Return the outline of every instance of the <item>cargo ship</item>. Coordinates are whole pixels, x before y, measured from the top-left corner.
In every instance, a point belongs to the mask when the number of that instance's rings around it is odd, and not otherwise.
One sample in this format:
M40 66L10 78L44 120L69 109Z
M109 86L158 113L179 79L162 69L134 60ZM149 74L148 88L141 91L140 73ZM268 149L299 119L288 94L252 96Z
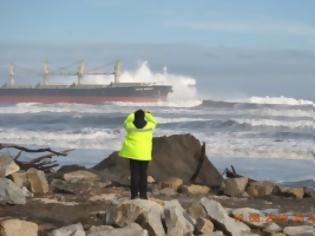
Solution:
M72 103L95 104L113 102L125 102L148 103L152 103L166 100L169 93L172 93L172 86L168 85L152 83L140 83L136 82L128 83L120 81L121 65L120 61L117 61L114 67L114 72L110 73L105 73L85 72L84 63L81 63L79 67L78 72L71 75L76 75L78 78L77 82L70 85L65 85L49 84L48 80L49 74L48 65L44 63L43 72L43 81L34 86L28 86L16 85L15 80L15 72L14 65L9 65L9 81L0 88L0 103L4 104L29 103ZM114 81L107 85L91 84L84 84L82 81L85 75L98 75L103 74L114 76Z

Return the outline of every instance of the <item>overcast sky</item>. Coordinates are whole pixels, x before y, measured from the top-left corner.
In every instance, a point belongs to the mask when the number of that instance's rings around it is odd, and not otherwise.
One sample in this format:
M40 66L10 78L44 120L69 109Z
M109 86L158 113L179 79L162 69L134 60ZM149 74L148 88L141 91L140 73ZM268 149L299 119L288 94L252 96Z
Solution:
M223 0L155 0L65 0L29 0L25 1L15 0L0 0L0 82L6 79L6 66L11 62L28 66L39 65L45 60L56 64L69 63L84 58L98 64L118 58L122 59L126 68L133 68L139 61L148 60L154 70L160 70L165 64L172 71L195 77L203 93L258 95L282 96L281 95L314 99L315 76L315 0L239 0L235 1Z

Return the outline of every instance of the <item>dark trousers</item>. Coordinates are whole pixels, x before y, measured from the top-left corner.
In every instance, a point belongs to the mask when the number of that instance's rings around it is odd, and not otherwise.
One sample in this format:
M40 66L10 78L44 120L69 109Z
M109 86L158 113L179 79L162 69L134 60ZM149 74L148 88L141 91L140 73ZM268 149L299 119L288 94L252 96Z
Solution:
M140 198L145 199L147 199L147 172L149 161L142 161L134 160L130 159L130 170L131 174L130 183L131 199L137 198L139 193L140 193Z

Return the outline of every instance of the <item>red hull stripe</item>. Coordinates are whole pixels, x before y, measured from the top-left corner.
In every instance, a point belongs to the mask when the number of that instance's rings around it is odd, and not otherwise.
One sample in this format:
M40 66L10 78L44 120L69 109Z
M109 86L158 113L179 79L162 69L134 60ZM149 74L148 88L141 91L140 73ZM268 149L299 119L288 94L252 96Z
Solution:
M89 96L75 96L69 97L71 96L0 96L0 103L4 103L8 104L13 103L76 103L91 104L111 102L126 102L145 103L149 103L166 100L165 99L167 98L159 97L111 97Z

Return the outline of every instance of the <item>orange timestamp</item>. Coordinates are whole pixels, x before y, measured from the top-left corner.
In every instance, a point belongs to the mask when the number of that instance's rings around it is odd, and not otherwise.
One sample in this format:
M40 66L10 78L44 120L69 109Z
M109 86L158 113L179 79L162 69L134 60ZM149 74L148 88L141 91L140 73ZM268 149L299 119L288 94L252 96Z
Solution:
M315 225L315 214L308 215L304 214L294 214L280 213L274 214L276 213L271 213L264 215L263 215L256 213L249 213L251 214L246 214L246 217L242 214L235 215L234 218L235 219L239 221L244 221L245 219L250 222L255 223L259 223L263 222L265 223L274 222L281 223L285 223L289 221L292 221L297 223L310 222Z

